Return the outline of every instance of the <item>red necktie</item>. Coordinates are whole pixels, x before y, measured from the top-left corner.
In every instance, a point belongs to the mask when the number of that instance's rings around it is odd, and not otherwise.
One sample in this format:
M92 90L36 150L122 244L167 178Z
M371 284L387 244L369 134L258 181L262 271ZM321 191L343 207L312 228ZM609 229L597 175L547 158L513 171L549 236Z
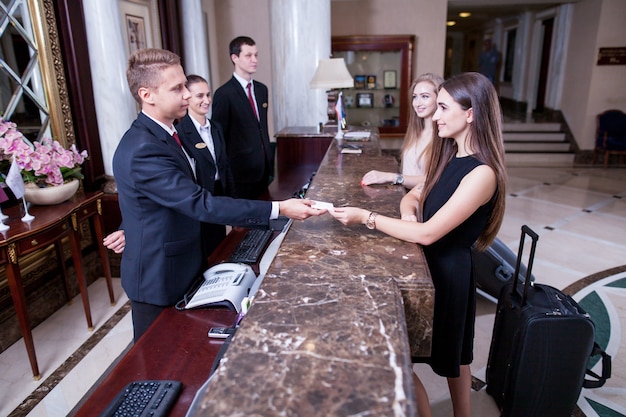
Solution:
M175 140L180 147L182 147L182 145L179 137L176 131L175 133L174 131L173 135L172 135Z
M255 105L251 90L252 86L252 82L250 82L247 84L247 88L248 98L254 114L258 121L258 116Z

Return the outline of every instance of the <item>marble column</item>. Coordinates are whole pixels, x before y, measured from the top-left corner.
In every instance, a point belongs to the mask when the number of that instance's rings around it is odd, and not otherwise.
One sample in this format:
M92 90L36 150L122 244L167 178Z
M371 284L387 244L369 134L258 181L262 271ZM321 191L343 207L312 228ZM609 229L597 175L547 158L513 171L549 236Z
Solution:
M549 68L547 92L546 93L546 107L556 109L561 108L561 104L564 85L564 80L567 67L567 54L569 43L573 9L573 4L564 4L557 7L555 19L552 59L551 57L552 62Z
M83 1L87 38L96 112L105 172L107 176L113 177L112 158L119 141L137 115L137 107L128 87L126 77L126 70L127 60L124 43L122 39L122 25L118 0L100 0L96 1Z
M209 33L205 23L201 0L180 0L180 4L182 13L183 48L184 54L184 69L186 74L194 74L202 76L210 83L210 77L207 35Z
M330 0L270 0L270 25L272 45L271 49L272 61L272 94L274 113L275 132L289 126L316 126L321 122L328 122L326 91L310 89L309 83L313 76L319 60L329 58L331 53Z

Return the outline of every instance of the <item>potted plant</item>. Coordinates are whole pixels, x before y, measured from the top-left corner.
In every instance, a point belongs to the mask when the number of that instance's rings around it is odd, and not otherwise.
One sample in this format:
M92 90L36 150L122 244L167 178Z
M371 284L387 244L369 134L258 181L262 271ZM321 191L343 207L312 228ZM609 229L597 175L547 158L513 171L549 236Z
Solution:
M14 123L0 119L0 170L4 178L12 161L15 160L21 172L25 185L25 199L34 204L56 204L66 200L74 194L79 186L79 180L83 178L80 167L88 156L86 151L79 152L74 144L67 150L56 140L48 138L32 143L19 131Z

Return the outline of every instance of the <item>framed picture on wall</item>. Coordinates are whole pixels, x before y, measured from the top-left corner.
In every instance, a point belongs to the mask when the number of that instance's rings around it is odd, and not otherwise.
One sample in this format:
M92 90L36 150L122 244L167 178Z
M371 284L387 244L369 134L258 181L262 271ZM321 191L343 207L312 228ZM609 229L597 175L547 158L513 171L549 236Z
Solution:
M125 17L125 21L127 32L128 46L129 54L131 54L138 50L146 48L147 45L146 40L147 39L146 32L145 22L143 17L126 14Z
M157 48L161 48L158 7L157 0L119 0L119 5L122 24L122 33L126 43L126 51L128 55L140 49L153 47Z
M366 80L366 76L364 75L356 75L354 78L354 88L357 89L363 89L365 88Z
M369 106L369 108L373 107L373 94L371 93L358 93L357 96L357 107L368 108Z
M376 76L374 75L368 75L367 78L367 89L375 89L376 87Z
M397 72L394 70L385 70L383 73L383 84L385 89L393 89L397 87Z

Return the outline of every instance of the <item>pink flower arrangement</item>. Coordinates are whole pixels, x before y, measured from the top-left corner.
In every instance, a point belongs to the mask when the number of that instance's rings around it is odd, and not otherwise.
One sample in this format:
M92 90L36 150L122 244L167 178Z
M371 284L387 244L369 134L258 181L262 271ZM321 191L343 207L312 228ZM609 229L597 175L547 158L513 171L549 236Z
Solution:
M32 143L21 134L14 123L0 119L0 166L5 168L10 166L11 157L15 160L20 168L25 183L33 183L41 187L60 185L73 178L82 179L81 166L88 156L86 151L79 152L74 144L67 150L57 141L50 138L44 138L39 141ZM9 169L1 169L2 175L6 175Z

